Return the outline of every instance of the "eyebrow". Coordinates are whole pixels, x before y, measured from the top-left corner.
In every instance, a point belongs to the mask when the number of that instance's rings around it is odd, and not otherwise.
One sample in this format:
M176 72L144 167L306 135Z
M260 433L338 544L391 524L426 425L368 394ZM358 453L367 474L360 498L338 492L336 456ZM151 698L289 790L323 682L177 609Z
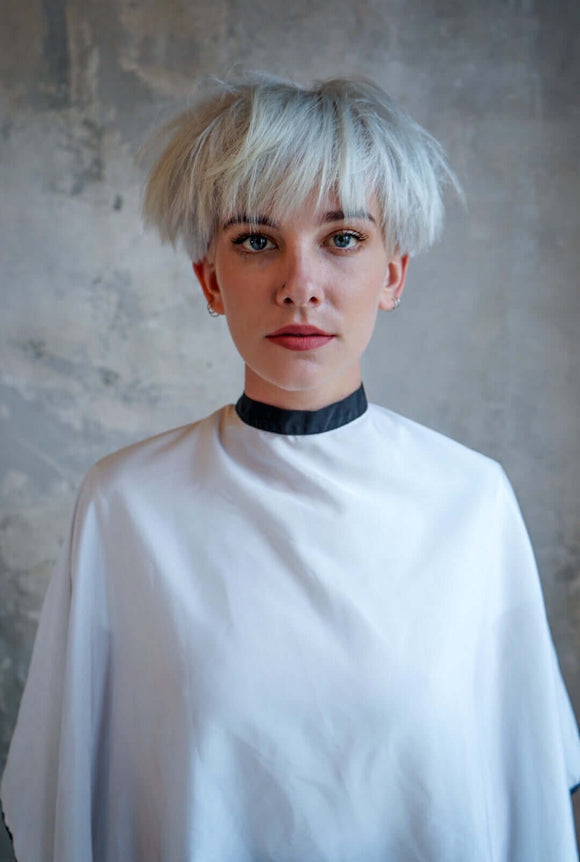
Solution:
M278 229L279 225L275 221L264 215L251 216L246 213L241 213L233 216L226 221L222 229L225 230L229 227L235 224L246 224L258 226L265 226ZM322 224L351 219L364 219L376 223L375 218L368 212L363 210L350 212L345 214L343 210L339 209L326 212L321 219Z
M223 226L223 230L235 224L240 224L261 225L273 228L277 228L278 226L276 222L264 215L252 216L245 213L241 213L231 217Z
M375 218L368 212L363 210L348 212L345 214L343 210L339 209L325 213L321 222L326 223L336 221L342 221L352 219L364 219L375 223Z

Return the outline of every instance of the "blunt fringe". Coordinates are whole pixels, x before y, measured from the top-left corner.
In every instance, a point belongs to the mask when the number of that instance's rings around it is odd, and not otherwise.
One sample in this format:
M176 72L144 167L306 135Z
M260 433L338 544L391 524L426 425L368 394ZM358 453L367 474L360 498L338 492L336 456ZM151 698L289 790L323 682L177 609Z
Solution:
M445 184L461 191L440 144L375 84L367 80L335 78L305 87L288 80L264 74L229 83L212 78L199 101L161 128L144 148L145 155L153 153L154 162L145 187L143 211L146 224L157 228L163 241L182 242L193 262L205 257L219 224L236 214L265 215L277 220L302 205L315 192L318 203L335 194L345 213L366 207L370 194L376 194L382 221L381 227L389 251L415 254L431 246L441 231L444 213L442 194Z

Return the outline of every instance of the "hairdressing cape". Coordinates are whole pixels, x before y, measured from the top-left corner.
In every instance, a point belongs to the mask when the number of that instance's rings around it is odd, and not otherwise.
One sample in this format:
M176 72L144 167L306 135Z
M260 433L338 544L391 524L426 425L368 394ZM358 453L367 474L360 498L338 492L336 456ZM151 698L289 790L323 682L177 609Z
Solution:
M556 661L530 545L510 486L498 464L378 406L351 410L362 390L337 405L339 412L300 427L302 415L250 403L244 421L231 405L199 422L130 447L102 460L87 474L77 502L68 544L48 590L2 787L3 808L19 862L495 862L570 862L577 860L569 790L580 781L580 748L577 728Z

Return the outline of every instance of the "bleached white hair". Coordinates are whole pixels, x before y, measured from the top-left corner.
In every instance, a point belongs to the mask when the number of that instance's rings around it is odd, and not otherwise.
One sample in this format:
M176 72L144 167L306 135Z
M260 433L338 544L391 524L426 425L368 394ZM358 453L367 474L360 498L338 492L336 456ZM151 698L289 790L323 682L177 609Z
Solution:
M145 188L143 211L146 223L157 227L163 240L183 243L193 262L205 257L219 224L236 214L265 215L278 221L304 204L313 193L320 204L335 194L344 212L363 210L374 193L381 213L381 226L388 250L414 254L430 246L441 231L444 213L442 190L447 183L460 190L439 143L373 82L356 79L329 79L307 87L271 75L259 74L232 83L213 79L197 103L167 123L149 143L157 155Z

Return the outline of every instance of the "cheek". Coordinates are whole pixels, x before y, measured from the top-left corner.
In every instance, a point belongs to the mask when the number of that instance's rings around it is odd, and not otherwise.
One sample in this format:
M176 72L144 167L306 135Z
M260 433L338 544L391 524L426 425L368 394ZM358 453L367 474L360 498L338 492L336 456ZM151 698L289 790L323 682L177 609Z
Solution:
M248 325L251 320L256 318L260 305L255 290L252 290L250 284L244 284L236 283L235 285L229 284L227 289L223 294L224 308L227 316L231 318L232 324L237 327L244 327Z
M216 279L222 301L226 315L231 314L238 314L243 307L243 301L245 284L236 268L229 265L221 265L216 266Z
M231 305L241 306L259 296L267 279L265 273L258 267L236 257L232 259L228 254L227 260L218 262L216 266L216 277L225 302Z
M357 284L350 283L347 287L344 300L350 311L355 308L358 312L358 315L362 321L374 320L378 311L383 294L386 277L382 271L378 271L374 270L369 272L367 278L360 278Z

